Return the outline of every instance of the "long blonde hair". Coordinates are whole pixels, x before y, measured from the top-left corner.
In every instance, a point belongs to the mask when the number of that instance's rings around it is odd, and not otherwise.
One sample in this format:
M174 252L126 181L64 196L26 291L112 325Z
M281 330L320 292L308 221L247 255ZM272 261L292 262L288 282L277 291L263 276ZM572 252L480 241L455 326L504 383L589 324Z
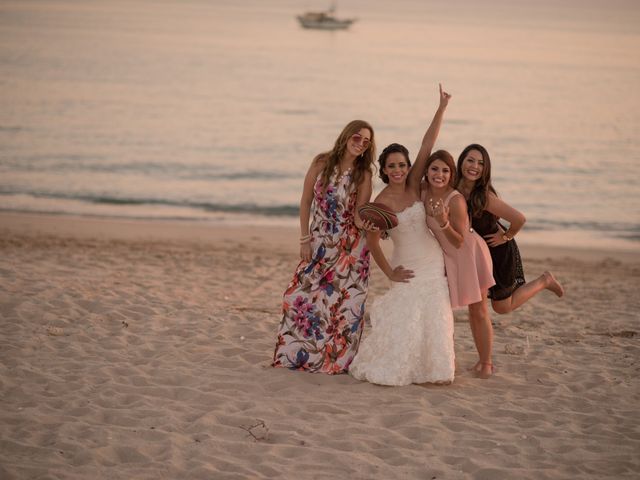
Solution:
M372 167L375 157L375 150L374 131L372 127L368 122L361 120L353 120L346 125L341 133L336 140L333 149L317 156L316 161L324 160L326 162L322 172L322 183L325 190L329 184L334 170L339 164L347 148L347 143L351 136L357 133L364 128L368 129L371 133L371 137L369 146L361 155L356 158L351 178L351 185L355 185L358 188L363 179L367 171L372 173Z

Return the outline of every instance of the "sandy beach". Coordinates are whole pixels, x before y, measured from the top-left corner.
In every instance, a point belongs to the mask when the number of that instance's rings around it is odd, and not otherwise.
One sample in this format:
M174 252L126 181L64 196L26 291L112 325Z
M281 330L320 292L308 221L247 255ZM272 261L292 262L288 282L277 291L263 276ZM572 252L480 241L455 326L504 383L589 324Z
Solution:
M237 479L270 478L431 479L569 479L638 478L640 474L640 294L640 252L614 252L522 246L526 277L532 279L546 269L553 270L568 292L562 300L545 291L512 315L494 316L496 376L481 381L466 371L476 357L465 311L456 312L455 332L457 375L452 386L415 385L393 388L362 383L346 375L332 377L270 368L282 293L297 263L297 231L273 227L218 227L193 223L143 222L1 213L0 218L0 479ZM387 288L386 278L374 267L368 303Z

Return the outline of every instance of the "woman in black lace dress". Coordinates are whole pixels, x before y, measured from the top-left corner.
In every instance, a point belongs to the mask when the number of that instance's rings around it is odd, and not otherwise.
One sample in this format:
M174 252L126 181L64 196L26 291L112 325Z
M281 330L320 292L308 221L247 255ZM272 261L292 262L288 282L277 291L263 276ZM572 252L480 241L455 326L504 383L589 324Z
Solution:
M490 288L488 296L491 300L493 309L497 314L506 314L516 309L542 290L547 289L561 297L565 292L551 272L547 271L531 282L525 282L520 253L514 237L522 227L526 220L523 214L500 199L491 184L491 165L489 155L485 148L477 144L473 144L466 147L460 155L457 164L458 181L457 188L466 198L471 219L472 228L485 239L490 248L493 264L493 273L496 285ZM510 223L508 228L501 223L500 218Z

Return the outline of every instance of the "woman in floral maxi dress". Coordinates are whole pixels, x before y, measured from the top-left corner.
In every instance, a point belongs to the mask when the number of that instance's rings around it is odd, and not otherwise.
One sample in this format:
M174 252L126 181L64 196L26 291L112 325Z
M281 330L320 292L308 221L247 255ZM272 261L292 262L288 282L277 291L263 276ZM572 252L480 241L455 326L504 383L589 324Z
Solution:
M344 128L331 151L317 156L312 163L306 176L300 205L301 245L301 261L283 297L283 317L279 328L272 366L331 374L346 373L358 349L363 327L364 304L367 296L369 269L369 253L363 228L372 228L369 224L363 224L357 213L357 207L369 200L371 195L371 166L376 154L372 127L364 121L354 120Z

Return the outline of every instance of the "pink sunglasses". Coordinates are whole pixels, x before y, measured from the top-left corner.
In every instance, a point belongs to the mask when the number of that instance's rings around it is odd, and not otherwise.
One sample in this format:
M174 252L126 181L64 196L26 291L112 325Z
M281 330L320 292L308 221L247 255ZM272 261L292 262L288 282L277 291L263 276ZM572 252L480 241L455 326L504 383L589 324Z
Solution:
M351 136L351 138L354 142L355 143L359 145L363 145L361 146L366 149L371 144L370 139L367 138L358 133L356 133Z

